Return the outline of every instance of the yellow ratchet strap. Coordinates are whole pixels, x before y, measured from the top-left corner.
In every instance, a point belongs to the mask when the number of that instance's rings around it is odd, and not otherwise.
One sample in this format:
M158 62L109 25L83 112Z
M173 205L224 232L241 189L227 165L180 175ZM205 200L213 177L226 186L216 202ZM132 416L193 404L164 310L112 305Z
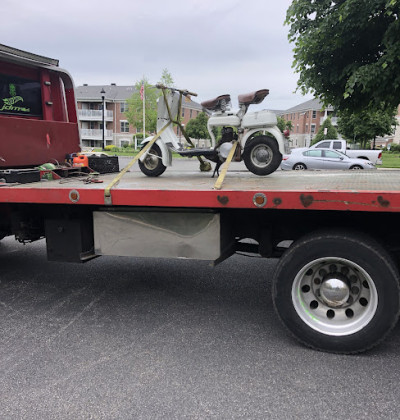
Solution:
M223 168L213 188L216 190L220 190L221 188L229 166L232 160L238 144L238 141L235 141L233 144L231 149L226 160L223 165Z
M112 181L104 190L104 200L106 205L112 205L111 189L120 182L122 178L129 170L140 158L143 154L147 152L160 136L163 132L171 123L170 120L160 131L157 135L154 136L152 140L147 143L139 152L129 163Z

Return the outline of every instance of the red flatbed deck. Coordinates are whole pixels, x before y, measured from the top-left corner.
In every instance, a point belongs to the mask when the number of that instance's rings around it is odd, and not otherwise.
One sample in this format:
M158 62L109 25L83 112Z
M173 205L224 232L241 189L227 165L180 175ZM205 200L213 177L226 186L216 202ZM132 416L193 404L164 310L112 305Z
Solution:
M263 193L266 197L266 203L261 209L343 210L385 212L400 212L400 171L393 170L361 171L285 172L279 170L266 177L258 177L233 164L231 169L227 174L221 190L212 189L217 178L211 178L211 173L201 173L194 164L192 170L179 170L169 167L161 177L149 178L136 169L125 174L121 181L111 190L112 204L118 206L205 208L257 208L253 201L255 193ZM85 205L105 205L104 190L118 174L99 175L103 183L93 184L84 184L82 180L77 178L69 178L62 181L56 180L27 184L4 186L0 187L0 202ZM73 203L71 199L70 191L77 191L80 199Z

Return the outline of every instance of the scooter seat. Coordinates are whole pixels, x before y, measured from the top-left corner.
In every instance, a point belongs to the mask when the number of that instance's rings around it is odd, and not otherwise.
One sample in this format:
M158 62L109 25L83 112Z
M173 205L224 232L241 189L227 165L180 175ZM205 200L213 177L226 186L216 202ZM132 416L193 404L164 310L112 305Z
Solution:
M269 93L269 89L261 89L263 90L258 90L250 93L244 94L239 95L238 98L239 105L245 105L256 104L261 103L264 99Z
M206 109L208 110L215 111L222 109L228 104L230 103L231 99L229 94L224 94L226 95L221 95L213 99L201 102L201 106Z

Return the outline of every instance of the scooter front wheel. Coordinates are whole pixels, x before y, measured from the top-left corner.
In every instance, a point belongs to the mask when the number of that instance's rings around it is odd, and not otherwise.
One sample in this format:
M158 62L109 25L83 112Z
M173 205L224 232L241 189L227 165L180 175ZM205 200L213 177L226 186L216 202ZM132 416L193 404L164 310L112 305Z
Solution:
M160 148L157 144L153 144L151 147L149 152L143 162L139 160L139 166L141 171L146 175L151 177L155 177L159 176L166 170L166 166L162 163L161 152Z
M263 176L273 173L279 166L282 160L282 156L280 152L276 141L274 138L267 136L257 136L247 141L244 148L243 157L244 162L248 170L256 175Z

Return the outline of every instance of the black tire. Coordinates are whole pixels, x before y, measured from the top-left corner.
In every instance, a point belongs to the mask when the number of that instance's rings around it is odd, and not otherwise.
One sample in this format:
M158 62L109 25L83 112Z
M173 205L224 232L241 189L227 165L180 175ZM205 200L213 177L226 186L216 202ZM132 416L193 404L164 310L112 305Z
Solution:
M363 233L325 230L305 236L288 249L281 258L274 276L273 287L273 298L275 309L283 323L300 342L314 349L337 353L356 353L364 351L381 342L395 325L399 316L400 298L398 269L385 249L373 239Z
M363 168L359 165L354 165L349 168L352 170L362 170Z
M307 170L307 166L305 164L301 163L296 163L293 167L292 169L295 170Z
M139 166L141 171L146 175L152 177L156 177L161 175L166 170L166 166L162 163L160 147L156 144L153 144L150 149L149 153L146 157L143 162L139 160Z
M244 148L243 157L244 162L248 170L256 175L263 176L273 173L279 166L282 160L282 156L279 150L277 142L274 138L266 136L257 136L247 141Z

